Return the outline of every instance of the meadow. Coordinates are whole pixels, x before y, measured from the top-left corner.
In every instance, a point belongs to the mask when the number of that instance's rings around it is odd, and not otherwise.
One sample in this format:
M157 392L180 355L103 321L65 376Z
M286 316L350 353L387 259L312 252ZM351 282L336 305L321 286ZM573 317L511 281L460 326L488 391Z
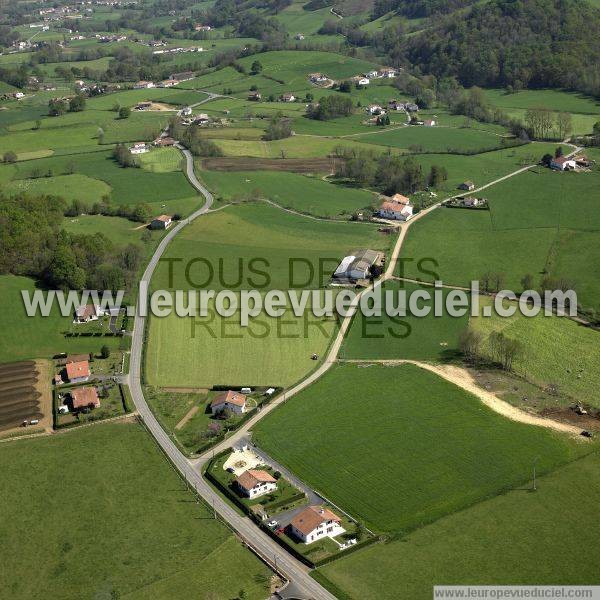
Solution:
M527 318L520 314L507 318L498 316L494 311L491 317L471 317L470 325L483 334L483 354L491 358L489 337L492 332L500 331L509 338L519 340L523 347L521 352L515 359L513 365L514 372L543 389L552 389L575 400L600 408L597 391L600 383L597 365L600 364L600 336L597 331L585 327L567 318L538 316L534 318ZM489 304L482 300L481 307Z
M398 597L398 586L401 581L403 596L417 600L430 600L433 585L505 585L509 580L512 585L582 585L590 583L590 573L600 570L600 554L589 552L585 561L580 560L581 548L593 548L600 533L597 520L586 518L572 519L571 506L583 515L592 515L600 499L600 455L596 451L541 478L537 481L537 492L532 493L524 486L446 517L388 544L377 544L319 569L317 579L326 585L341 599L394 600Z
M548 472L581 454L582 446L547 430L510 421L490 410L469 394L431 373L409 364L392 367L374 364L368 367L351 363L336 365L313 385L264 418L252 431L256 444L281 462L303 480L372 528L381 532L400 532L413 529L487 498L525 483L529 477L533 459L540 455L537 472Z
M376 226L359 223L321 221L291 214L265 203L246 203L222 209L195 221L171 242L152 280L152 289L257 289L262 292L272 289L317 289L325 285L342 257L354 248L366 247L387 250L391 239L378 233ZM222 318L212 314L200 318L171 316L151 319L146 364L148 383L155 385L210 387L215 384L232 385L289 385L314 368L316 364L311 358L312 353L324 354L337 323L334 318L297 317L288 309L281 318L272 318L262 313L249 327L241 327L238 314L230 318ZM170 260L172 264L172 278L169 273Z
M206 597L231 598L244 589L245 597L260 600L268 595L269 571L252 553L247 551L221 522L213 519L211 510L196 502L141 425L130 423L97 425L64 435L4 444L0 450L0 461L4 482L1 506L3 516L0 531L3 540L12 550L4 555L2 589L13 599L38 597L42 586L47 597L81 598L83 589L88 596L141 598L190 596L202 589ZM22 486L24 472L29 485ZM89 509L81 510L86 498ZM228 566L236 563L235 572Z
M546 271L552 276L562 277L574 282L581 306L598 308L598 279L594 276L599 257L597 240L600 235L600 221L596 207L596 190L600 181L600 172L574 173L559 173L540 168L535 168L492 186L480 194L489 200L490 211L472 211L441 208L412 226L403 250L403 256L417 259L429 256L438 262L436 269L446 284L468 285L469 281L480 278L487 271L504 273L506 286L518 291L522 288L520 281L528 273L538 281ZM405 273L408 277L419 277L413 263L406 266Z
M468 314L461 318L454 318L445 313L439 317L434 316L432 307L431 314L424 318L418 317L407 310L407 316L390 317L385 313L386 299L382 296L383 313L382 317L367 317L361 312L356 313L339 353L339 359L402 359L425 360L444 360L456 357L458 350L459 336L468 324ZM405 291L407 295L419 290L425 290L433 296L434 292L433 287L416 285L406 282L390 281L381 286L383 294L391 293L395 295L400 291ZM449 290L442 290L442 298L446 298Z
M306 176L294 173L262 171L242 172L222 172L203 170L201 176L211 190L225 200L238 199L251 195L258 195L286 208L324 218L343 218L348 219L351 214L362 209L375 207L377 196L367 190L350 188L324 181L320 178Z

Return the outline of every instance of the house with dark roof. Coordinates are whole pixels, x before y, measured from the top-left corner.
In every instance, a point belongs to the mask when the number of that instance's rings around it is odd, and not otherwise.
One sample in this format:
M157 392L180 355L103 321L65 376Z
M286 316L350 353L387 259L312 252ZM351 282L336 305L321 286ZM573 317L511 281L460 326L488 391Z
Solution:
M473 191L475 189L475 185L472 181L468 180L463 182L458 186L458 189L469 191Z

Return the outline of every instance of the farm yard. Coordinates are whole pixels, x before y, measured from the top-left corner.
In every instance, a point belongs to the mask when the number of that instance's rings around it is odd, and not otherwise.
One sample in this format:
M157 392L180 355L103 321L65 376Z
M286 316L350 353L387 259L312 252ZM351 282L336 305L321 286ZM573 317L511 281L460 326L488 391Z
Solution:
M137 598L184 594L193 587L217 595L233 597L241 590L251 600L262 600L267 594L271 573L252 553L248 552L222 523L213 519L211 510L196 502L142 427L133 422L94 426L56 436L5 444L0 446L0 467L3 473L4 489L0 502L3 518L0 527L3 540L13 549L4 556L3 589L14 599L27 599L36 595L43 579L45 592L50 597L74 598L80 596L82 589L95 590L101 594ZM83 498L92 498L93 516L81 513L70 519L68 528L58 516L76 512ZM23 536L24 514L30 525L27 536ZM28 486L19 485L25 472ZM225 565L237 564L235 574ZM32 575L30 566L36 564L36 575Z
M253 427L254 439L259 447L281 462L315 489L379 532L406 532L525 483L529 479L531 461L539 455L538 472L547 472L580 456L588 447L543 429L510 421L487 408L471 395L430 373L412 365L388 366L373 364L339 363L314 384ZM403 482L399 485L390 485L390 481Z

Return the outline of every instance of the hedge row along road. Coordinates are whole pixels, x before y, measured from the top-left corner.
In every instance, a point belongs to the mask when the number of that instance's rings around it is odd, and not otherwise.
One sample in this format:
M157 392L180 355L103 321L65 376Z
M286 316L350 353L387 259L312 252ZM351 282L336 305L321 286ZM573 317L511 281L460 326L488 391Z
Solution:
M214 453L230 447L246 436L255 423L283 402L304 389L323 375L335 362L346 332L351 322L350 315L344 319L323 363L306 378L288 391L276 398L259 413L255 415L231 436L199 458L191 461L184 456L158 422L146 402L141 385L141 368L146 318L136 313L132 341L129 380L132 397L137 410L149 431L173 464L198 493L238 534L251 548L288 581L285 596L318 600L336 600L333 595L311 578L307 567L289 554L265 533L255 526L250 519L239 514L224 501L202 477L202 468ZM171 240L190 222L209 211L213 202L213 196L199 181L194 172L192 154L177 143L177 148L182 152L186 160L185 172L190 182L205 198L204 205L187 218L179 222L167 233L158 246L141 278L141 282L149 287L152 275L161 257ZM410 225L440 206L440 202L417 214L411 221L400 226L398 237L384 275L373 285L378 285L393 277L394 266ZM531 165L517 170L486 185L485 188L525 171L535 165ZM360 293L355 299L353 306L357 306L360 300Z

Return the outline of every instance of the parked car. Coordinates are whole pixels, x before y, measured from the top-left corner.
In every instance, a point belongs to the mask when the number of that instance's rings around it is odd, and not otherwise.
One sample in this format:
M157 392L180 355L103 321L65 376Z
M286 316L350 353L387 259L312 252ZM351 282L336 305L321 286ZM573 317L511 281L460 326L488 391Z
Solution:
M267 525L269 528L274 529L279 525L277 521L276 520L272 520L268 522Z

